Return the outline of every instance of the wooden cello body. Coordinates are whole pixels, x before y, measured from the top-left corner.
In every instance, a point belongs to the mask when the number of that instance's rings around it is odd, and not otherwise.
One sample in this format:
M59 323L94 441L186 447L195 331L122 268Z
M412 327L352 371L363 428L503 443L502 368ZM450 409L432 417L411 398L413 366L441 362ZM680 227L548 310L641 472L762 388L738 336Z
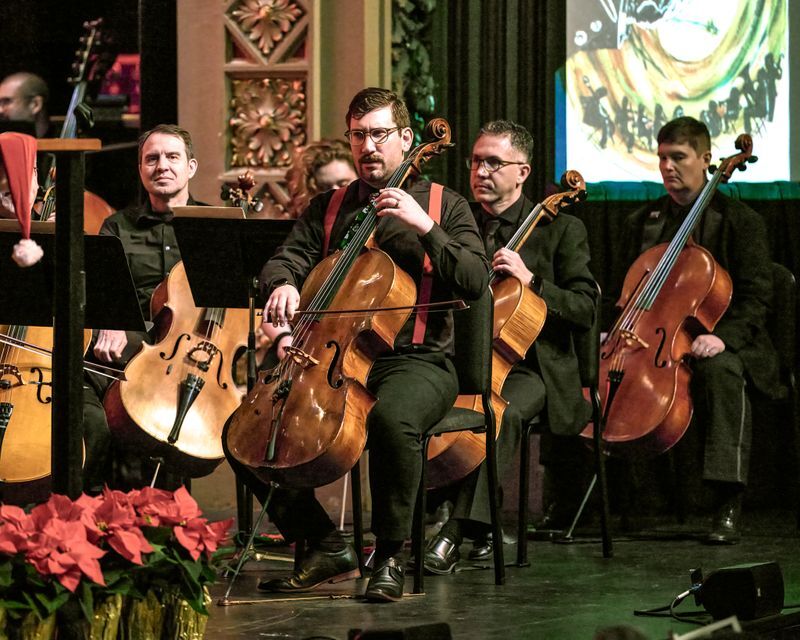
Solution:
M126 381L113 382L105 395L104 404L110 429L126 443L156 458L162 458L185 476L198 477L211 473L224 457L221 445L221 432L226 420L239 405L242 395L234 384L231 370L235 355L246 347L249 312L245 309L212 309L195 307L183 262L178 262L152 296L151 306L156 323L156 344L143 344L141 351L131 358L125 369Z
M23 504L45 499L50 490L52 419L52 363L53 329L49 327L31 327L12 325L0 325L0 335L31 346L25 347L0 344L0 480L4 501ZM91 331L84 330L84 353L91 339Z
M697 335L711 332L727 310L732 296L731 277L714 259L710 252L692 242L692 234L721 181L728 179L735 168L756 160L752 153L752 140L745 134L736 139L736 146L741 152L723 160L704 187L670 243L654 246L639 256L627 273L618 305L623 309L600 347L600 390L604 424L602 439L605 452L626 456L654 456L664 452L678 442L688 427L694 410L689 389L691 370L687 362L691 355L692 342ZM585 438L592 439L592 424L580 434Z
M226 433L226 446L231 455L264 482L275 481L291 487L317 487L331 482L347 473L358 459L366 443L366 420L375 400L365 386L374 358L390 350L416 303L416 284L385 252L374 248L372 239L379 215L371 201L360 211L344 239L344 248L321 261L309 274L302 288L299 305L301 312L292 332L293 341L284 359L273 370L262 373L240 408L230 418ZM419 165L451 144L449 125L443 119L433 119L426 130L437 140L417 146L391 175L386 187L399 187L412 172L419 174Z
M693 410L689 386L691 371L686 361L696 334L711 332L728 308L732 292L731 277L704 248L691 244L681 251L674 268L667 278L663 289L670 294L657 297L652 306L638 314L634 327L613 331L600 348L600 380L609 380L615 367L624 366L625 373L615 391L612 403L608 409L603 439L609 453L634 456L659 454L667 450L679 441L688 427ZM646 251L636 260L627 273L618 305L624 308L653 274L669 245L661 244ZM611 386L603 384L600 388L602 406L607 406Z
M492 363L492 403L495 412L498 435L507 403L502 397L502 388L513 366L523 359L543 328L547 315L547 306L543 299L534 293L528 285L513 277L504 277L492 272L490 282L494 300L493 346ZM468 431L444 433L430 440L428 452L428 488L433 489L451 484L465 477L480 465L486 457L485 436ZM552 195L533 209L506 246L513 251L519 251L537 224L545 217L554 218L563 207L585 198L585 183L578 171L567 171L562 178L562 185L566 191ZM483 412L481 396L459 395L454 406Z
M297 336L286 359L275 369L263 373L256 386L231 418L227 444L232 454L264 481L274 480L293 487L316 487L332 482L346 473L360 457L366 442L366 418L376 400L365 387L371 364L377 356L390 350L396 336L407 320L416 297L416 287L410 276L398 268L386 254L376 249L368 249L357 258L327 309L333 313L319 316L313 323L313 329ZM343 255L336 253L322 261L309 275L301 293L300 308L307 308ZM336 309L394 308L406 307L404 312L377 312L373 314L336 315ZM286 368L294 369L290 378L281 375Z

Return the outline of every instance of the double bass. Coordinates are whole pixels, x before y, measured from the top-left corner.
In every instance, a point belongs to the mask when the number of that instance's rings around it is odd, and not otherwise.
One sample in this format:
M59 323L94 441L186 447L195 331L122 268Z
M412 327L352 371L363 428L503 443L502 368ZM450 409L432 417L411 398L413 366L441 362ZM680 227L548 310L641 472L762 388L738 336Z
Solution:
M304 310L292 331L293 343L287 350L287 355L274 369L261 373L255 386L229 420L227 431L227 447L232 456L262 480L278 482L296 488L321 486L337 479L351 469L360 456L366 443L366 419L376 399L366 388L367 377L375 357L391 350L395 338L409 317L416 299L416 287L410 276L397 267L387 254L373 246L372 238L378 219L376 207L369 202L359 213L345 240L346 246L323 260L310 272L302 288L299 307ZM411 173L419 173L421 163L451 145L449 125L442 119L433 119L426 128L436 140L417 146L391 175L387 187L400 187Z
M543 328L547 314L547 304L528 285L517 278L505 276L492 270L489 275L494 301L493 348L492 357L492 404L495 411L498 435L507 404L501 394L504 383L514 365L523 359ZM465 477L481 464L486 455L484 435L468 431L462 431L443 434L430 440L428 452L428 488L433 489L449 485ZM533 208L506 245L508 249L518 252L538 224L545 219L553 220L563 208L586 198L585 182L579 172L571 170L562 175L561 184L565 191L551 195ZM483 412L481 396L459 395L454 406Z
M103 43L102 18L86 22L83 26L85 33L81 38L81 45L76 52L76 58L72 65L73 75L67 80L74 86L69 106L58 138L76 138L78 131L78 113L87 114L88 109L84 103L89 83L98 80L104 75L108 61L106 56L98 52ZM99 196L89 191L84 191L84 233L96 236L104 220L115 210ZM54 169L45 174L40 190L43 196L34 220L49 221L56 211Z
M603 445L607 453L632 456L653 456L664 452L678 442L688 428L693 412L689 386L691 371L687 361L695 335L711 332L727 310L732 296L731 276L714 259L710 252L691 240L692 233L720 183L728 180L734 170L757 160L752 154L752 138L744 134L737 138L735 145L740 152L722 160L703 189L671 242L654 246L639 256L627 272L617 306L623 309L601 344L600 359L600 392L604 418ZM590 425L580 435L592 439L592 430Z

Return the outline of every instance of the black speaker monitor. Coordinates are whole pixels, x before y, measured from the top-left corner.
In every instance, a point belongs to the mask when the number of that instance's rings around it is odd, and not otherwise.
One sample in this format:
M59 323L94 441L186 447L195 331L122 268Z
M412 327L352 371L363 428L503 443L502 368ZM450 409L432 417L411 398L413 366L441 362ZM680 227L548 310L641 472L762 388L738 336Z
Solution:
M751 620L780 613L784 605L784 584L781 570L777 562L765 562L738 565L719 569L710 573L702 582L700 589L695 596L697 603L701 605L717 620L734 615L743 620Z

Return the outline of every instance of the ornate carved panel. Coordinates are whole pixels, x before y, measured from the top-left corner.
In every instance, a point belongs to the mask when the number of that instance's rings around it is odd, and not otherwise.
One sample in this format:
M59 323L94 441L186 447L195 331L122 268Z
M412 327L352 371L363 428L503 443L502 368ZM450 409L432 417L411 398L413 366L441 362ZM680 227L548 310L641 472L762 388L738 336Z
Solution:
M225 13L227 56L225 68L229 99L227 115L228 129L228 151L224 179L232 180L246 168L254 174L267 211L282 214L288 199L285 186L285 174L295 149L307 140L308 116L309 26L313 0L237 0L229 5Z

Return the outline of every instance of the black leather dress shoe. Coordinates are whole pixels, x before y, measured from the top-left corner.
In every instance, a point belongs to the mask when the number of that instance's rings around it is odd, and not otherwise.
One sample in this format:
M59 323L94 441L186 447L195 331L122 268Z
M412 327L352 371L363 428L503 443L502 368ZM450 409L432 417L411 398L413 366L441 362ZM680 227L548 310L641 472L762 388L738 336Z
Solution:
M391 602L400 600L403 594L404 580L404 565L398 558L390 557L373 569L372 576L369 581L364 595L368 601L377 602Z
M739 528L741 514L742 498L740 494L729 499L719 508L714 517L711 530L704 542L711 545L730 545L737 544L740 540L741 536Z
M458 547L455 543L445 536L437 535L430 539L425 549L423 562L425 570L431 573L439 575L445 575L453 572L457 563L460 559L460 552Z
M300 593L312 590L325 583L335 583L360 577L358 561L354 549L348 544L344 549L338 552L326 552L315 550L305 557L297 570L289 576L261 581L257 588L261 591L279 593Z
M468 555L468 560L476 562L480 562L493 559L493 537L491 532L483 536L474 540L473 546Z

